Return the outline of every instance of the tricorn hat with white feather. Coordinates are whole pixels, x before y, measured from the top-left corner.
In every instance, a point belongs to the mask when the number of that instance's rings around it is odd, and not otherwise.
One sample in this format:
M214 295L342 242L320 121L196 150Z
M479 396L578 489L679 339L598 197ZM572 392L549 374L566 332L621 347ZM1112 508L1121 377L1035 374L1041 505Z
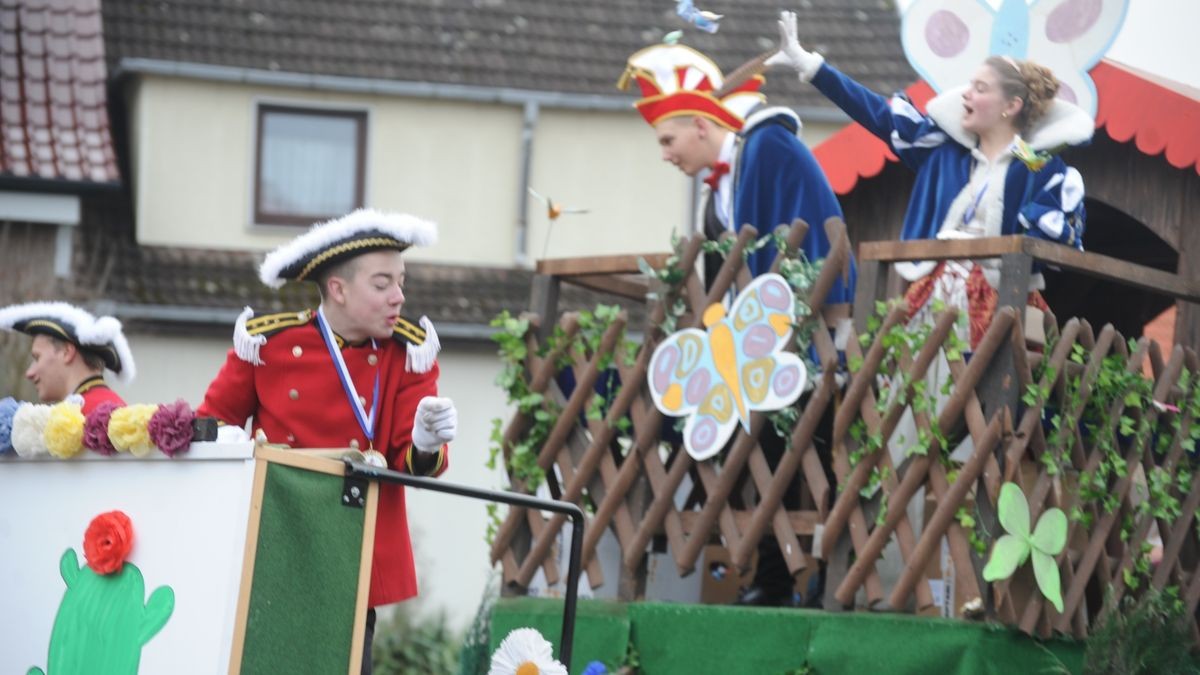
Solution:
M131 382L135 375L134 361L119 320L110 316L96 317L83 309L64 302L33 302L0 308L0 329L18 331L32 336L45 335L73 343L82 350L93 353L101 358L106 368L114 373L124 382Z
M429 246L436 243L437 227L434 223L408 214L382 212L371 209L358 209L343 217L314 225L310 230L267 254L259 269L260 280L269 286L279 288L287 281L313 280L320 271L350 258L377 250L404 250L414 245Z

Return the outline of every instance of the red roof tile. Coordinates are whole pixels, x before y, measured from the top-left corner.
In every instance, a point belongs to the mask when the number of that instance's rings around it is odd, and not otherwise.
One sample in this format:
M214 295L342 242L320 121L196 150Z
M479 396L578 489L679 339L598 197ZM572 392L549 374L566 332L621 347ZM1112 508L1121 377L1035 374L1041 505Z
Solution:
M109 126L105 91L106 73L99 0L75 0L71 2L49 2L45 0L0 0L0 176L106 183L120 182Z

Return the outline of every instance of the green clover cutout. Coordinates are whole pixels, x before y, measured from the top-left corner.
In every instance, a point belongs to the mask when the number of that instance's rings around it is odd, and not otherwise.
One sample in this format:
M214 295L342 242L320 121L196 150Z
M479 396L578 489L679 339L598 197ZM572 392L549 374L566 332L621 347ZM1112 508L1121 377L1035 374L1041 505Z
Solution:
M1068 522L1064 512L1058 508L1047 509L1040 517L1036 526L1030 535L1030 513L1026 497L1015 483L1007 482L1002 486L997 506L1000 523L1007 534L1002 535L995 543L989 560L983 571L983 578L990 582L1009 578L1032 554L1034 572L1039 589L1061 614L1063 610L1060 576L1054 557L1062 551L1066 542Z

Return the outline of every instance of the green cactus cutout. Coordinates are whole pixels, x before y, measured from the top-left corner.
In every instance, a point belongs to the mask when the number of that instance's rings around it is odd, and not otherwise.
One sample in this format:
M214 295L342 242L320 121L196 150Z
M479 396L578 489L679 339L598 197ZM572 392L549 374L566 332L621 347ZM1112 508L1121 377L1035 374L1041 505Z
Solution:
M1026 497L1015 483L1007 482L1002 485L997 506L999 522L1007 533L996 540L989 560L983 571L982 577L989 582L1010 578L1019 566L1032 556L1035 579L1040 590L1059 612L1063 611L1059 572L1054 557L1060 553L1066 544L1068 521L1061 509L1051 508L1044 511L1031 533L1029 504Z
M135 675L138 671L142 647L166 624L174 609L174 591L168 586L157 587L143 605L145 586L142 574L134 564L125 561L121 571L108 575L98 575L89 567L79 565L74 549L67 549L60 561L60 573L67 587L58 611L50 638L46 672L34 666L26 675Z

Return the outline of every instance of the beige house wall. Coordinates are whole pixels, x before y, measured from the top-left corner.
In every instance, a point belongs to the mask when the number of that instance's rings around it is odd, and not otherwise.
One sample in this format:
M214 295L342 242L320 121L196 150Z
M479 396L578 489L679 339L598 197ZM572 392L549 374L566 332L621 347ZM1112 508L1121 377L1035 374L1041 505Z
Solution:
M139 243L150 245L259 250L272 248L298 233L298 228L254 225L252 214L256 105L266 102L367 111L366 204L377 208L410 212L438 221L442 245L413 253L415 260L506 266L516 264L520 190L522 110L519 106L272 88L147 75L131 91L128 101L133 127L133 174ZM635 112L574 111L542 107L535 123L530 185L566 204L591 208L585 216L565 216L557 223L549 254L564 255L666 250L671 229L687 222L689 182L659 159L654 139ZM548 220L543 206L530 198L527 254L541 256Z

